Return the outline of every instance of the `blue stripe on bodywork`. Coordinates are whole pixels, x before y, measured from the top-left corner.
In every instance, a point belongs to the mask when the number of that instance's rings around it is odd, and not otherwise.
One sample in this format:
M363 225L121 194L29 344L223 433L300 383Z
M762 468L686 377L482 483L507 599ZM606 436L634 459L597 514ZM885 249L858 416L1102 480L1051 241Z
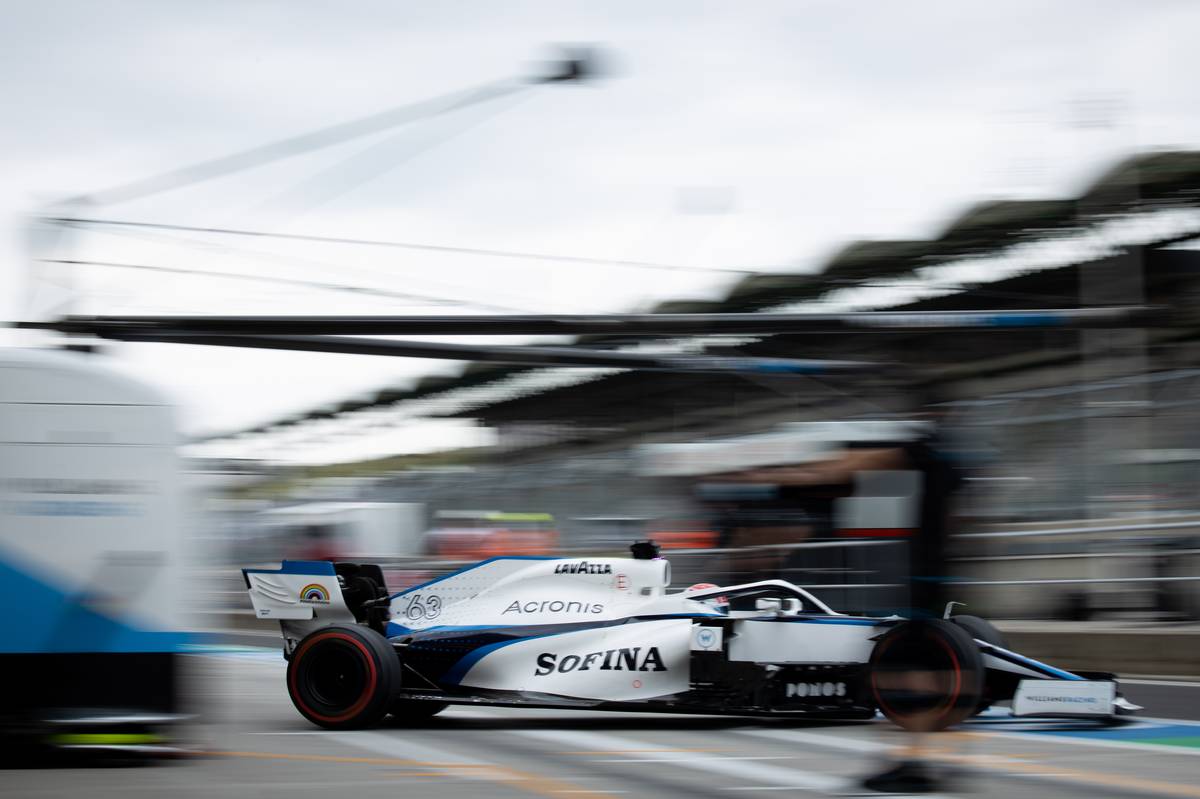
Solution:
M466 625L441 625L422 628L411 628L397 622L390 621L387 626L387 638L415 633L472 631L502 629L506 629L515 626L510 624Z
M726 614L718 613L677 613L673 614L664 614L646 615L627 617L630 622L653 621L671 619L715 618L729 618Z
M299 561L283 560L279 569L260 569L252 568L242 569L243 573L281 574L325 576L336 576L334 565L332 561Z
M1081 681L1085 678L1067 671L1060 669L1000 647L988 644L984 652L1000 659L1036 670L1040 670L1047 674L1064 680Z
M416 633L474 631L502 629L518 629L522 627L540 627L553 626L555 623L537 624L525 624L513 623L478 625L442 625L420 628L411 628L395 621L389 621L387 628L387 637L391 638ZM589 620L573 622L560 622L559 625L572 627L578 629L599 628L623 624L675 619L729 618L722 614L692 613L694 614L664 614L645 616L633 616L602 620Z
M424 588L481 567L493 562L505 560L559 560L563 559L556 556L500 556L487 559L447 574L435 578L423 583L410 587L391 595L389 600Z
M553 636L562 635L576 630L565 630L517 638L491 643L478 648L466 654L439 679L439 683L447 685L458 685L476 663L489 654L499 649L510 645Z
M884 619L868 619L831 617L825 618L794 618L785 617L774 619L763 619L763 621L771 621L789 623L820 624L829 625L854 626L869 626L874 627L887 620ZM757 619L747 619L753 621Z
M512 644L571 633L596 630L628 623L642 623L675 619L685 619L690 617L683 615L665 615L649 617L627 617L603 621L566 623L555 625L511 625L449 626L411 630L395 623L389 624L388 631L389 637L394 638L407 633L394 633L395 627L413 634L440 632L467 632L485 630L512 630L513 637L479 646L464 655L436 681L442 684L457 685L477 662L496 650ZM423 640L437 642L438 637L432 636L427 639L417 639L417 644ZM528 630L529 634L521 635L522 626ZM696 615L695 618L705 618L705 615Z
M995 327L1045 327L1062 326L1066 321L1066 317L1060 314L1029 312L1021 313L1000 314L982 318L987 325Z

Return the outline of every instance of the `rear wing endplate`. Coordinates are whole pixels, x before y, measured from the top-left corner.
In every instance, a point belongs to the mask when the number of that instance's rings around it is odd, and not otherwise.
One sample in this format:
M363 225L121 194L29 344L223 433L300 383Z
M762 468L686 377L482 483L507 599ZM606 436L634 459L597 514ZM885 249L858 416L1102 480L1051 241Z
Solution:
M284 560L279 569L262 569L250 568L241 570L257 617L262 619L285 620L311 620L317 618L353 618L345 603L333 562L327 561L292 561Z

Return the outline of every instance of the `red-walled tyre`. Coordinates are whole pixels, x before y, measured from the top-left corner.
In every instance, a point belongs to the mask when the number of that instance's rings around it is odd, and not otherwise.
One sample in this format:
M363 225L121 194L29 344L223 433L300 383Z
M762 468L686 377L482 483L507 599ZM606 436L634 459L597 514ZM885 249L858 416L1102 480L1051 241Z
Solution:
M982 640L986 642L1005 649L1010 649L1009 645L1005 637L996 627L986 620L980 617L965 614L951 617L950 621L961 627L969 633L972 638Z
M982 618L970 615L955 615L949 620L965 630L974 638L1005 649L1010 649L1009 644L1004 636L994 625ZM975 716L989 709L996 700L985 683L984 695L974 711Z
M398 659L387 638L368 628L346 625L334 625L316 630L300 641L290 659L287 672L288 693L299 712L314 724L331 729L354 729L372 725L380 721L390 708L400 683L400 668Z
M876 703L885 716L902 728L913 731L930 731L941 730L959 723L973 714L981 701L984 685L984 668L981 656L970 634L960 627L943 620L907 621L892 629L877 642L871 656L869 682Z

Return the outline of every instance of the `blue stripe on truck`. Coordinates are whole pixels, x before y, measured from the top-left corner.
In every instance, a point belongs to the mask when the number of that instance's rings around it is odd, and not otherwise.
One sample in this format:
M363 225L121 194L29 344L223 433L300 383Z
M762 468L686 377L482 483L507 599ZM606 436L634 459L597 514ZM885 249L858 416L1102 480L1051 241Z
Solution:
M6 596L20 609L6 616L0 641L0 653L78 653L179 652L191 639L191 634L181 631L146 630L136 627L128 620L102 613L93 606L96 598L79 591L68 593L0 558L0 583Z

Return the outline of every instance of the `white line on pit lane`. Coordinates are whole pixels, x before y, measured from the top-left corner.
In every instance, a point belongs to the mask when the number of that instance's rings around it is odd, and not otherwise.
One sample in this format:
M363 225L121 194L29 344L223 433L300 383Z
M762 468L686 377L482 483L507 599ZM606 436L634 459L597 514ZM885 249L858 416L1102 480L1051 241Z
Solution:
M986 731L1005 737L1048 743L1062 743L1072 745L1158 753L1196 756L1200 754L1200 749L1137 742L1043 734L1028 732L998 730L993 728ZM827 735L819 735L791 730L774 730L741 729L733 731L737 734L810 745L815 747L860 753L883 753L895 747L884 744ZM1047 777L1067 779L1061 775L1048 774ZM1168 723L1172 720L1162 720Z
M1063 722L1064 720L1051 717L1025 716L1021 717L1011 715L1005 708L993 708L980 714L968 722L963 731L972 732L995 732L1005 734L1025 732L1031 726L1036 730L1041 726ZM1117 717L1117 726L1111 729L1116 729L1150 725L1191 726L1200 727L1200 720L1157 717L1146 716L1138 713L1134 715ZM1105 729L1103 726L1094 729Z
M1177 719L1154 717L1137 716L1133 718L1133 723L1149 722L1156 724L1169 725L1192 726L1200 727L1200 721L1189 719Z
M703 771L742 780L753 785L767 783L799 790L836 793L850 787L849 780L761 763L746 763L715 756L708 758L687 760L687 766L694 771ZM561 746L567 744L586 751L610 751L617 754L627 751L645 750L646 742L605 734L558 730L551 731L517 730L512 733ZM621 758L613 762L629 762L666 763L680 762L669 759Z
M1118 681L1121 685L1127 684L1146 685L1189 688L1200 689L1200 682L1150 679L1139 679L1119 678Z
M1000 736L1044 743L1061 743L1082 746L1117 749L1146 753L1155 753L1177 755L1196 756L1200 755L1200 749L1160 744L1143 743L1136 740L1114 740L1025 732L1013 732L988 730Z
M745 728L734 730L735 734L776 740L791 743L801 743L828 749L854 752L860 754L869 754L882 753L892 750L893 746L859 739L845 738L833 735L808 733L792 730L782 730Z
M334 732L328 733L332 738L347 745L367 750L393 758L434 763L479 766L493 766L497 764L453 753L445 749L435 749L414 742L411 736L396 736L375 732L355 731L357 732Z
M738 729L732 731L737 734L786 742L810 745L817 748L854 752L858 754L881 754L896 747L886 744L831 735L821 735L790 730ZM1003 737L1047 743L1062 743L1097 747L1171 754L1200 755L1200 749L1140 743L1129 741L1116 741L1022 732L1009 732L991 729L995 733ZM1045 772L1018 774L996 766L979 763L972 766L976 769L1021 778L1041 778L1076 785L1081 784L1074 774L1056 772L1051 764ZM1162 720L1168 723L1172 720Z

